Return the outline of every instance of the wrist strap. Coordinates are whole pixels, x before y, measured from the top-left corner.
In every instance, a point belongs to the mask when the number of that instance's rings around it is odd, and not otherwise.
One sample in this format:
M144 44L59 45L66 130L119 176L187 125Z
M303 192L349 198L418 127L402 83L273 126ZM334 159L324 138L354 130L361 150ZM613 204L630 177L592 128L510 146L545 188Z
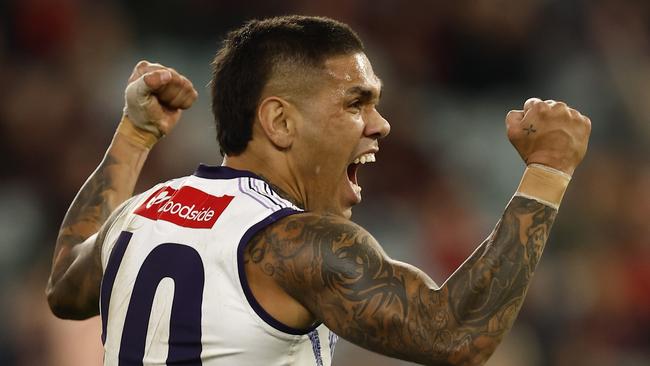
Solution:
M124 115L117 128L116 133L121 135L125 137L133 143L146 148L151 149L157 142L160 139L151 133L136 127L135 126L128 116Z
M561 201L571 179L570 175L566 173L550 167L539 164L528 165L517 190L514 196L519 196L535 200L539 202L555 209L559 209Z

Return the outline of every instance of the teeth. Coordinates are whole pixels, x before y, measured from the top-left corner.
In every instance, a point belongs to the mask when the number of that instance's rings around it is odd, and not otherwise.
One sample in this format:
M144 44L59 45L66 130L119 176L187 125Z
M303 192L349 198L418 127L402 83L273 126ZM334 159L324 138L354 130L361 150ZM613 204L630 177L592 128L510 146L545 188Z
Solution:
M358 164L364 164L368 162L374 162L376 161L375 154L373 153L368 153L356 158L353 162L353 163Z

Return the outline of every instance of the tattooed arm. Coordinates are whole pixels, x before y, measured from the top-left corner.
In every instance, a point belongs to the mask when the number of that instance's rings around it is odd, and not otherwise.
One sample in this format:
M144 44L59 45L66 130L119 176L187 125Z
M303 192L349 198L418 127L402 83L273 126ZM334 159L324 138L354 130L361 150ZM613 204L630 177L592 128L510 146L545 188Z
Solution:
M84 184L72 203L64 219L56 241L51 272L46 289L46 295L51 309L58 318L83 319L99 314L99 294L102 274L101 259L101 248L106 230L121 210L115 210L130 197L150 149L161 136L169 132L178 121L182 109L190 108L197 95L190 82L172 69L142 61L135 68L129 80L126 99L128 117L123 118L101 163Z
M57 317L76 319L84 319L98 314L99 286L101 282L102 271L100 254L104 235L96 235L112 212L132 195L134 187L149 150L132 142L121 134L116 134L103 160L83 186L73 201L63 221L56 243L52 268L46 291L51 310Z
M533 274L542 253L570 175L585 154L591 121L563 103L529 98L522 111L511 111L506 119L509 138L525 162L529 164L517 194L510 202L492 233L440 288L428 276L415 267L390 259L371 235L358 225L339 217L307 213L287 217L256 236L247 248L249 262L274 279L281 288L336 333L362 347L390 356L431 365L481 365L488 359L512 325L521 307Z
M427 275L413 266L390 259L371 235L362 228L342 218L309 214L290 216L265 232L249 245L250 257L286 291L337 334L362 347L397 358L428 364L479 365L488 358L512 325L519 310L557 211L530 199L515 197L508 206L494 232L448 280L442 287L437 287Z

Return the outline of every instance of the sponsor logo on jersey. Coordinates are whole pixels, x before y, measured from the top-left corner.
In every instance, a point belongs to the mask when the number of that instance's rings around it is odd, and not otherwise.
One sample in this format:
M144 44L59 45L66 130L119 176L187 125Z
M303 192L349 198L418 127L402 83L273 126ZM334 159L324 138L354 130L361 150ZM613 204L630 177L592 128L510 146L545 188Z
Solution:
M185 186L177 190L170 187L164 187L151 194L144 203L137 208L134 213L152 220L162 220L170 222L180 226L192 228L212 228L219 217L234 197L226 195L217 197L190 186Z

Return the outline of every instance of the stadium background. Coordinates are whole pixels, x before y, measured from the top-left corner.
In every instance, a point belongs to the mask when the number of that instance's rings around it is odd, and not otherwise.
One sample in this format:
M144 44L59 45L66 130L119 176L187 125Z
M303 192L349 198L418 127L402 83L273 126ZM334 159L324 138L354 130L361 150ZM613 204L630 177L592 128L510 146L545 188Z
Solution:
M225 31L249 18L291 13L330 16L350 24L363 38L376 71L386 84L380 109L392 124L392 135L384 142L376 164L360 169L365 201L355 211L355 219L374 234L392 256L421 266L440 284L490 231L516 186L524 167L505 137L503 120L507 110L518 108L530 96L564 100L592 118L593 130L588 156L576 174L517 323L488 365L569 366L650 365L650 170L648 148L650 137L650 2L610 0L524 0L396 1L382 0L278 1L147 0L143 1L20 0L0 4L0 280L0 365L99 365L101 358L99 321L67 322L57 320L49 313L43 293L58 225L75 192L99 161L120 116L125 82L137 60L146 59L170 65L189 76L200 93L199 101L183 118L183 122L150 156L139 184L140 191L157 181L190 173L197 162L220 163L207 92L209 63ZM335 356L335 365L397 365L402 364L341 343Z

